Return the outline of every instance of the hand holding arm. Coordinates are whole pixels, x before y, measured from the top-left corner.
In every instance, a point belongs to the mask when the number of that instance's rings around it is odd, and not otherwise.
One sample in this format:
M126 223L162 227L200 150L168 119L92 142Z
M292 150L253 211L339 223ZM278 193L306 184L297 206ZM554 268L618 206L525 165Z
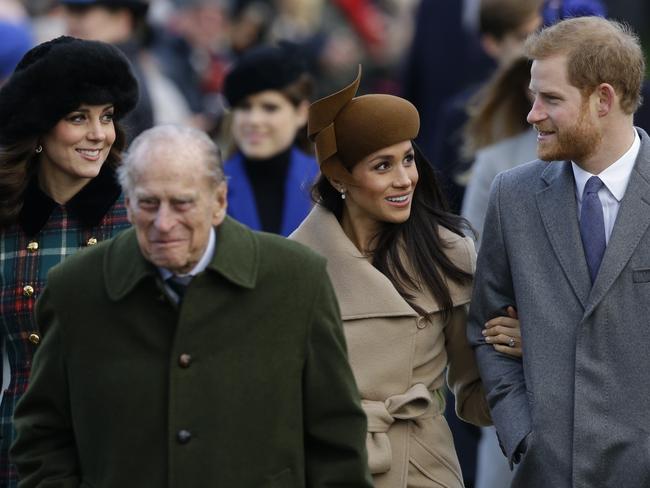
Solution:
M522 347L520 323L518 319L516 309L512 306L508 306L506 310L507 316L500 316L492 319L487 322L482 333L487 343L492 344L496 351L518 358L522 358Z

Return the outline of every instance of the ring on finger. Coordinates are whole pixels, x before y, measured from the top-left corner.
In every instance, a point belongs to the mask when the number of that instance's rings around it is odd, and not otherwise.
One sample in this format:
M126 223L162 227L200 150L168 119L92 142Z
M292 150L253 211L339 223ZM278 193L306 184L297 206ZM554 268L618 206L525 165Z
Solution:
M516 344L515 338L514 337L510 337L508 342L508 346L512 348L514 348Z

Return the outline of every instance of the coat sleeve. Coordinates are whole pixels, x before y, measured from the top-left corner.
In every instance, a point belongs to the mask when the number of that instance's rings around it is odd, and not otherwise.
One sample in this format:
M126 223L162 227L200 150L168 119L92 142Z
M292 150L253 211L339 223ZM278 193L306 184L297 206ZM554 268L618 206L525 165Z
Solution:
M490 345L485 342L481 332L486 322L496 316L501 315L508 305L516 307L516 303L503 228L503 216L500 209L503 174L500 174L495 180L491 190L480 253L479 254L467 330L469 342L474 349L477 361L486 392L493 419L503 451L511 462L517 462L517 448L531 430L531 420L521 359L499 353Z
M447 371L447 382L450 389L454 394L456 402L456 414L464 421L480 426L486 426L492 423L484 388L479 373L473 351L468 342L466 333L467 315L467 306L463 305L455 308L445 329L446 347L449 363Z
M467 304L460 304L453 309L445 328L445 346L448 358L447 383L456 400L456 414L463 420L476 425L485 426L492 423L484 389L481 380L473 351L468 342L466 330L468 308ZM464 245L464 253L463 263L455 263L474 274L476 261L476 254L471 238L466 238L462 241Z
M14 423L17 433L16 439L11 449L11 457L17 468L19 479L19 488L54 486L58 488L77 488L80 484L75 443L72 429L68 391L65 369L65 353L63 349L62 331L52 303L48 287L47 286L36 305L36 321L43 334L43 339L34 359L29 387L17 405L14 416Z
M339 308L329 279L324 268L318 278L321 287L314 301L303 376L305 439L306 486L310 488L341 487L356 488L373 487L368 469L365 443L367 426L366 418L361 408L358 390L348 361Z

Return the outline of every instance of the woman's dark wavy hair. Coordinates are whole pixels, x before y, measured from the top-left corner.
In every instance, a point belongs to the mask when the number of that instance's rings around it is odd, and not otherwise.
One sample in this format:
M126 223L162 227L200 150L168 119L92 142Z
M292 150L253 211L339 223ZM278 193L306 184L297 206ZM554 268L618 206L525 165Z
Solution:
M437 226L441 226L462 237L474 233L467 220L450 212L448 204L441 190L434 170L419 148L413 143L416 167L420 176L414 192L410 216L408 220L400 224L384 223L373 241L372 264L389 279L403 298L421 315L428 313L413 302L414 296L408 292L408 288L422 291L422 286L426 287L440 305L445 320L449 317L453 304L447 282L450 280L459 284L466 284L472 281L472 274L460 268L448 258L444 251L449 245L439 235ZM342 216L344 203L339 192L333 187L325 176L321 175L312 188L312 197L314 201L334 213L339 220ZM415 270L416 276L410 276L402 257L408 257L410 268ZM403 248L406 252L399 252Z
M35 150L39 143L40 136L32 136L10 144L0 145L0 230L16 222L24 203L24 194L30 180L36 173L39 157ZM125 133L116 120L114 123L116 138L104 164L114 169L120 164L122 153L126 144Z

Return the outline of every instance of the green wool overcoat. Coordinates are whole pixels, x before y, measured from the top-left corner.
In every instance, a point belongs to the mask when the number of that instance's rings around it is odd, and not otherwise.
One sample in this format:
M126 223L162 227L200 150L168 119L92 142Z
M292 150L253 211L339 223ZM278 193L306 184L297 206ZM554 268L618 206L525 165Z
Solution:
M276 236L256 233L228 218L217 229L217 247L209 267L193 279L179 308L166 295L156 269L142 257L132 228L113 239L72 256L50 272L47 286L37 305L37 322L45 334L34 361L31 384L16 410L15 420L18 436L11 453L21 478L20 487L157 488L370 487L365 447L366 422L348 362L338 306L326 272L324 259L302 246Z

